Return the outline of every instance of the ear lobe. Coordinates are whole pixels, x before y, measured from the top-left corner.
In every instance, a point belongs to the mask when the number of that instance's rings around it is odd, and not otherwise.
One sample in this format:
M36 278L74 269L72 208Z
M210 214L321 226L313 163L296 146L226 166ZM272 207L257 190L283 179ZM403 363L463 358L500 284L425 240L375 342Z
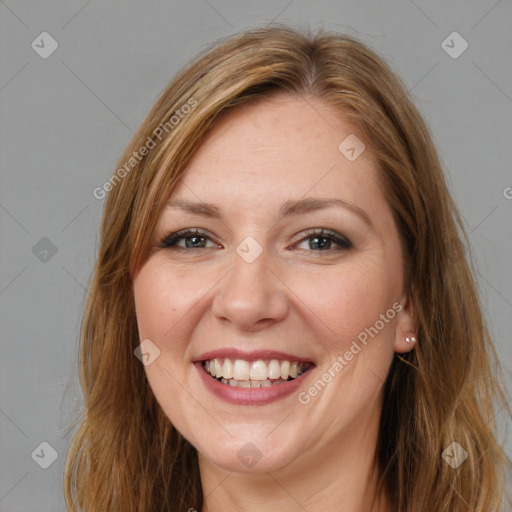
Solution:
M415 311L410 292L403 295L400 302L402 309L398 312L397 316L394 347L394 351L398 353L407 353L413 349L417 341L415 326L414 316Z

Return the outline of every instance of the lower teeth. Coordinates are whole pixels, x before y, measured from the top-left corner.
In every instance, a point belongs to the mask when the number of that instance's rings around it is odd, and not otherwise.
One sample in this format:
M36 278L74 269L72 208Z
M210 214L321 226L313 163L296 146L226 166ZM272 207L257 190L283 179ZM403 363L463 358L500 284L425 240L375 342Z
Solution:
M252 380L244 381L238 381L234 379L214 378L220 383L234 387L245 388L253 388L268 387L279 384L287 382L294 380L294 378L284 379L281 378L272 380L268 379L261 381L250 381ZM302 373L297 376L298 378Z

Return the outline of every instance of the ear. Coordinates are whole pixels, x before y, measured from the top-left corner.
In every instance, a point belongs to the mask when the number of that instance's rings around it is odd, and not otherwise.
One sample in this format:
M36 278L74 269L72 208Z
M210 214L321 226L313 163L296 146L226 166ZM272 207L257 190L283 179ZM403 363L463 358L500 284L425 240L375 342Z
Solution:
M398 353L406 353L412 350L417 342L417 335L415 331L415 324L414 305L412 301L410 291L405 291L402 296L400 302L402 309L397 314L396 319L394 351Z

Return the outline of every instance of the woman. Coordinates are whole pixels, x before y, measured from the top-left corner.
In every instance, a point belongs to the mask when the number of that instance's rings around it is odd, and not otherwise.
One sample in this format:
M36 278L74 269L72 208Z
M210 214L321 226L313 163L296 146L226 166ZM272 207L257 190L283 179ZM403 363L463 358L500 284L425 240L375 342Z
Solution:
M66 494L69 510L97 511L340 510L347 512L497 512L503 497L503 476L509 464L494 435L495 399L503 407L505 398L494 348L489 338L458 229L465 235L428 131L399 80L379 57L361 43L340 34L306 35L278 26L249 31L214 46L179 74L167 88L127 148L115 173L99 192L108 190L101 229L101 242L82 328L80 364L85 410L66 462Z

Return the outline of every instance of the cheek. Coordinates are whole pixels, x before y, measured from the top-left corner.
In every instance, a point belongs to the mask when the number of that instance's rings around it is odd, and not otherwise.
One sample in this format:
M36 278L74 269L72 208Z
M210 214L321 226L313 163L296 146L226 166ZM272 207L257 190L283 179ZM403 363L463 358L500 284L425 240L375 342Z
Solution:
M399 298L400 276L394 269L385 269L381 259L378 265L370 259L351 265L347 265L336 269L332 268L324 269L317 273L295 277L289 288L296 290L297 305L315 324L315 330L330 353L342 353L361 334L364 339L364 333L376 323L382 336L392 334L389 326L393 324L392 318L382 327L381 315L386 313ZM394 310L390 316L395 317Z
M140 340L149 339L160 349L160 355L154 364L146 368L150 376L156 367L161 367L163 363L168 368L169 361L178 360L179 354L184 352L186 346L181 336L174 338L172 345L167 341L169 337L166 333L172 332L174 327L179 324L179 319L184 317L186 305L182 294L175 292L178 284L171 280L154 264L147 262L134 279L134 298L137 322Z
M149 261L142 268L134 280L134 296L140 337L153 337L161 343L167 342L170 332L180 332L187 327L187 318L194 315L198 305L208 288L203 276L193 272L180 272L166 267L165 263L154 261ZM182 336L176 338L177 343Z
M162 265L149 261L142 268L135 278L133 287L138 324L145 327L151 327L152 332L156 328L156 334L166 328L170 328L179 318L183 316L192 301L191 290L198 290L188 277L189 286L184 286L184 279L166 271ZM143 335L148 333L140 333Z

